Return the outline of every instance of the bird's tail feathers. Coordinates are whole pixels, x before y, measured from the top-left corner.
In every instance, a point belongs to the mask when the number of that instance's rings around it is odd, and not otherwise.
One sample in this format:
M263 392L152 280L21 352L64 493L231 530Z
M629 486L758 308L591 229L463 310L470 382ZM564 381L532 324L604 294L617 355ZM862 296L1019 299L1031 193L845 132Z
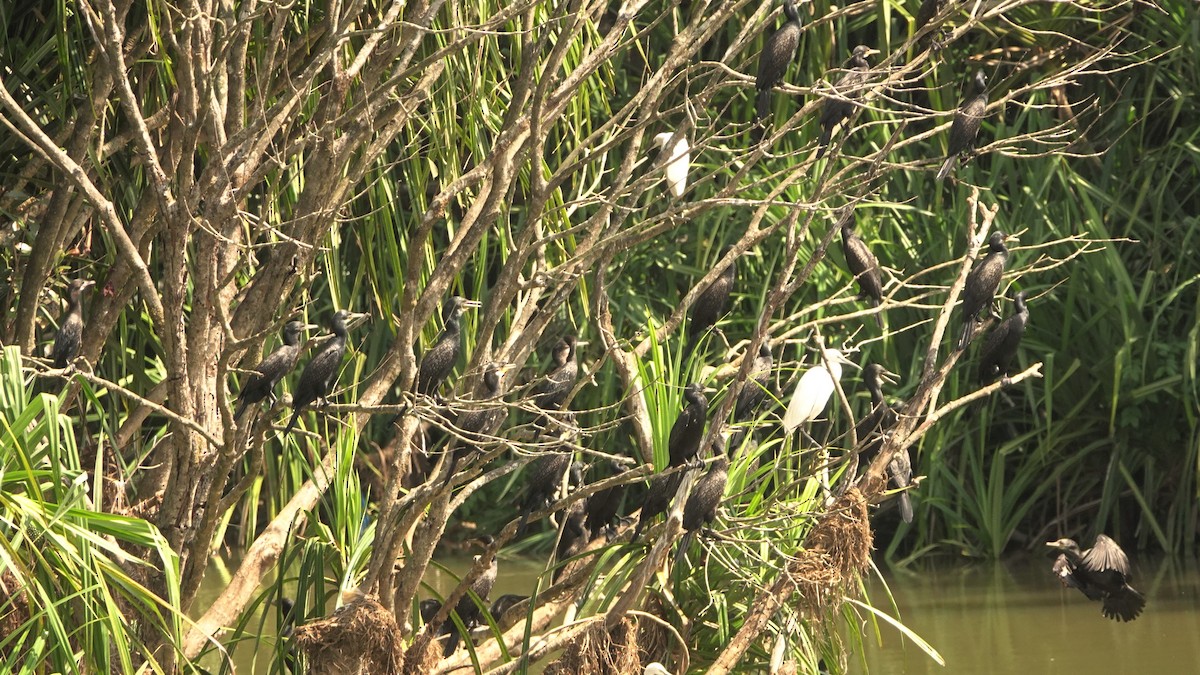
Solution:
M283 434L284 438L285 437L290 434L298 419L298 416L302 413L302 408L298 408L294 410L294 411L287 425Z
M828 149L832 136L833 126L831 125L823 128L822 132L818 140L819 149L816 158L818 159L822 158Z
M936 178L937 181L942 181L949 175L954 168L957 162L957 155L950 155L945 161L939 171Z
M957 346L958 351L965 350L972 340L975 327L975 322L973 317L966 317L964 323Z
M771 111L772 93L771 89L764 89L758 91L756 107L756 121L761 121L767 118Z
M899 493L898 504L902 520L906 523L912 523L913 519L913 510L911 498L907 491Z

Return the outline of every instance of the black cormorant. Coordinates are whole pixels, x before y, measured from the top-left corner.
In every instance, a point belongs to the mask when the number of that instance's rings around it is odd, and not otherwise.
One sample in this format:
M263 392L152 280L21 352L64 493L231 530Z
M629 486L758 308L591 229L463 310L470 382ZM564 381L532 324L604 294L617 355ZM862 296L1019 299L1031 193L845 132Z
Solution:
M690 354L705 331L715 326L721 317L729 310L731 293L736 277L736 258L734 258L721 274L701 293L697 296L693 305L688 330L688 340L684 354ZM728 247L722 252L722 257L731 251L733 247Z
M883 302L883 288L877 260L863 239L855 233L856 217L851 213L841 227L843 253L847 264L848 269L857 282L860 290L860 298L869 299L876 308ZM878 312L875 316L877 324L882 328L882 315Z
M1128 559L1118 544L1106 535L1100 533L1091 549L1082 553L1077 543L1070 539L1059 539L1046 545L1060 551L1052 569L1065 587L1077 588L1091 600L1102 600L1102 612L1105 617L1123 622L1135 620L1145 607L1146 599L1128 584L1132 579Z
M765 338L760 345L750 373L750 377L740 392L735 406L734 417L735 421L745 421L754 417L765 398L768 392L773 360L770 341Z
M529 598L529 596L516 594L504 594L499 597L493 602L489 608L489 612L496 622L499 624L506 613L515 606Z
M1026 291L1019 291L1014 298L1015 312L1003 321L987 335L981 351L980 376L981 384L986 385L1001 377L1006 377L1012 362L1015 357L1022 337L1028 322L1029 315L1026 303Z
M899 416L883 396L882 383L886 381L890 383L895 375L879 364L873 362L864 368L863 381L871 396L871 411L855 425L855 434L862 449L859 454L859 463L870 463L882 448L885 435L899 422ZM902 519L907 523L912 523L913 511L909 491L905 490L912 482L911 458L906 448L895 453L887 468L890 481L895 488L902 489L898 497L898 504Z
M727 482L729 461L722 452L705 475L696 482L684 507L682 521L683 529L688 532L693 532L708 525L715 519L718 506L721 502Z
M937 180L941 181L952 171L957 161L959 154L973 148L988 104L986 88L987 82L985 74L980 69L974 76L973 85L976 93L964 102L956 112L951 125L947 157L937 175Z
M453 296L443 309L444 328L434 344L422 357L417 378L417 393L421 394L432 395L453 370L461 351L461 339L459 317L463 309L480 307L481 303L458 296Z
M988 312L1003 275L1009 251L1004 244L1005 236L1002 232L996 231L989 238L988 254L969 272L965 282L962 307L963 317L963 325L957 348L961 350L965 349L973 338L976 322L980 320L981 313Z
M654 518L667 511L673 498L678 490L684 474L683 470L668 474L657 474L652 477L639 514L639 518L631 539L631 543L637 540L643 528Z
M585 527L586 511L586 500L582 502L575 502L565 516L562 531L555 553L555 560L557 567L552 575L552 582L557 582L566 568L564 562L583 551L588 543L588 531Z
M496 581L498 570L498 563L494 554L488 567L472 582L470 589L480 602L487 603L491 591ZM478 624L482 616L480 608L470 594L464 594L456 606L455 611L469 635L472 628ZM458 631L451 631L450 638L443 649L443 657L448 657L456 650L459 639ZM480 556L474 556L473 561L478 564Z
M681 466L697 456L704 433L708 403L700 384L692 383L685 388L684 397L685 405L672 427L670 432L668 448L670 461L669 465L673 467Z
M593 537L597 536L610 527L619 510L626 486L622 485L616 485L595 493L588 498L586 508L586 518L585 525ZM618 475L624 471L623 466L616 462L609 462L610 477Z
M239 419L249 407L269 397L273 406L275 400L274 389L280 380L294 369L302 349L301 331L315 327L299 321L289 321L284 327L282 337L284 343L255 366L243 385L236 399L237 405L234 419Z
M830 142L834 127L851 115L856 107L853 101L860 97L862 88L868 76L869 64L866 57L879 52L864 45L859 45L854 48L850 63L850 69L835 84L833 93L824 99L819 122L823 129L818 141L819 149L817 155L818 160L824 155Z
M340 310L330 317L329 323L333 336L324 343L316 355L309 360L302 371L292 401L293 413L284 431L285 436L291 431L304 408L328 395L339 371L346 348L347 334L346 323L368 315L352 313L346 310Z
M755 86L757 91L756 115L758 119L766 118L770 111L772 89L782 82L788 68L795 58L802 29L798 12L794 0L783 0L783 12L787 18L786 22L767 39L759 56L759 63Z
M482 380L482 389L478 401L493 401L492 405L460 412L456 417L455 426L469 438L477 442L484 442L503 424L509 413L505 406L495 404L494 400L502 394L502 379L505 373L512 368L511 364L489 363L485 368Z
M578 366L576 358L576 339L574 335L566 335L555 344L552 355L553 367L542 380L537 383L532 391L535 405L543 410L555 411L560 409L574 386L578 375Z
M84 323L82 315L82 293L94 284L94 280L76 279L71 281L68 287L68 307L60 321L60 325L55 337L52 352L53 365L57 368L65 368L72 362L77 355L81 346Z
M937 15L945 4L946 0L922 0L915 18L914 33L919 31Z

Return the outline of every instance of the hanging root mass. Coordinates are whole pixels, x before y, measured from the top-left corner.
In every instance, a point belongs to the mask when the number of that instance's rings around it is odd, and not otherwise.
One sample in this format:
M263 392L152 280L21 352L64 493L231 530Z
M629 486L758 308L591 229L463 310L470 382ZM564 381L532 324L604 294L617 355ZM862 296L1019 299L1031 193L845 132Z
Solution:
M820 616L840 598L844 587L854 582L868 567L873 538L868 519L867 501L858 489L852 487L832 505L807 538L807 544L788 568L799 596L800 609L811 616Z
M603 622L597 622L568 645L561 657L549 665L545 671L545 675L582 675L619 674L640 672L640 665L637 622L627 617L610 630L605 628Z
M309 672L337 675L390 675L399 673L404 654L398 627L393 616L375 600L364 596L338 609L329 617L298 627L295 632L296 644L308 657Z

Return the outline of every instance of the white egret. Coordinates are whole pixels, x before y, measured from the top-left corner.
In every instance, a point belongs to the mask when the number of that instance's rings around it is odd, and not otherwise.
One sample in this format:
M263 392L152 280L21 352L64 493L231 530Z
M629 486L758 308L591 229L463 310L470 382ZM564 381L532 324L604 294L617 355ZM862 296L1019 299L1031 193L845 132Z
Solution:
M804 373L797 383L782 422L785 432L790 435L803 424L812 421L824 411L842 373L842 364L849 363L840 350L834 349L823 349L823 362L816 365Z
M670 150L665 166L665 172L668 188L672 195L677 198L681 197L686 189L690 158L690 147L686 137L681 137ZM660 148L665 149L674 136L674 132L664 132L656 135L653 140Z

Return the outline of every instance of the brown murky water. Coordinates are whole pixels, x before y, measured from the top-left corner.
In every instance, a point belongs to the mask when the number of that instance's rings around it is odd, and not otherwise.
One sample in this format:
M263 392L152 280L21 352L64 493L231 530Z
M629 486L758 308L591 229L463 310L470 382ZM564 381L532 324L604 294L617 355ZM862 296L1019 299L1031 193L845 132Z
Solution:
M877 640L873 628L867 624L865 661L851 661L849 672L893 675L946 674L1117 675L1200 675L1200 568L1193 557L1185 561L1135 560L1135 585L1149 600L1144 614L1131 623L1117 623L1101 616L1099 603L1089 602L1079 591L1062 589L1050 571L1050 557L1004 563L930 567L919 571L883 570L884 578L895 599L898 611L888 608L884 583L874 577L867 584L871 599L931 644L946 661L943 668L894 628L880 620ZM529 594L542 570L542 562L502 557L493 599L507 593ZM271 673L267 653L255 659L250 645L234 650L238 673ZM431 567L426 581L441 594L451 591L456 580L452 575ZM442 561L455 575L464 573L471 561L466 557ZM223 585L222 575L214 571L204 581L214 597ZM274 638L273 620L268 620L263 636Z

